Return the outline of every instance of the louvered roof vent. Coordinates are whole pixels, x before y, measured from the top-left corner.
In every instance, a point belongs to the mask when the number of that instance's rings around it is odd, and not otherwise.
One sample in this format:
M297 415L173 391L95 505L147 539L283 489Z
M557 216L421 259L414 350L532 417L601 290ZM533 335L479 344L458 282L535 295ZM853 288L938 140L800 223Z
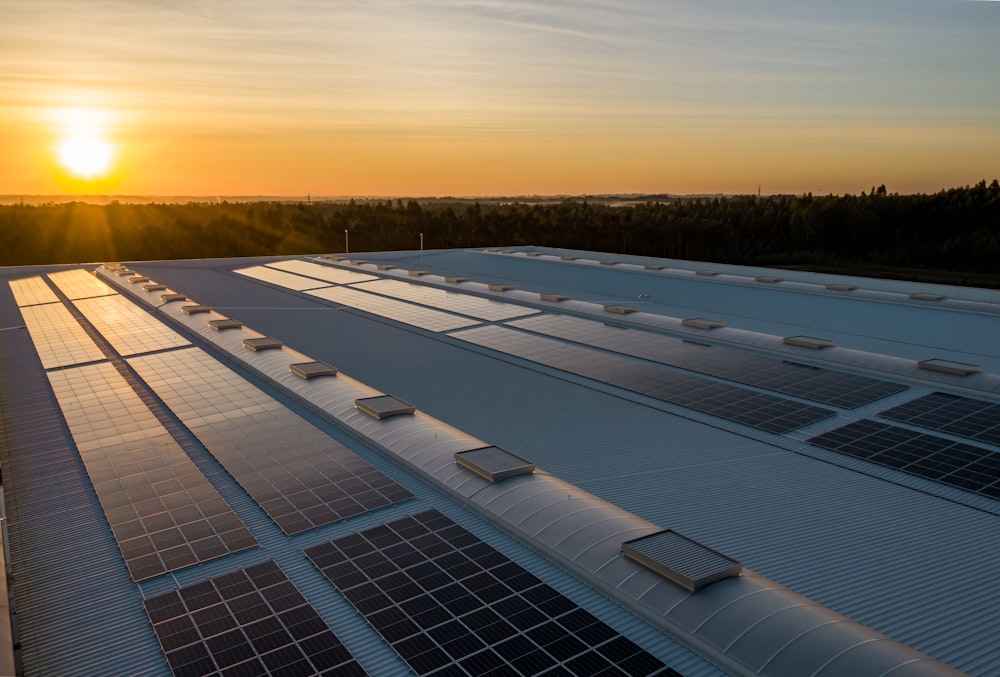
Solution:
M491 291L505 292L506 291L513 290L517 287L507 284L489 284L487 288Z
M541 300L553 302L559 302L573 299L571 296L559 294L551 293L541 293L539 296Z
M355 406L361 411L370 416L379 420L399 415L407 415L412 414L416 411L414 406L400 399L390 395L378 396L356 399Z
M603 310L607 312L619 314L628 314L638 312L641 310L635 307L620 305L604 305Z
M702 329L712 329L724 327L725 323L718 321L701 318L691 318L682 320L683 326Z
M221 319L214 319L209 321L209 326L215 330L238 329L242 327L243 323L237 320L229 318L225 318Z
M622 543L622 554L678 585L693 592L721 579L738 576L742 570L741 564L717 551L672 530L665 530Z
M965 376L982 371L981 367L977 365L963 363L937 358L934 358L918 362L918 367L925 370L960 376Z
M252 351L259 351L271 349L279 349L283 347L283 343L276 339L269 337L260 337L258 338L252 338L244 339L243 343L244 347Z
M161 294L160 299L165 303L167 303L187 300L187 298L184 294L178 293L168 293L166 294Z
M783 343L789 345L817 350L819 349L836 346L835 342L831 340L800 335L800 336L783 337Z
M184 313L189 315L201 313L206 313L211 311L211 308L207 306L199 304L192 304L190 305L184 305L181 309Z
M289 368L292 373L306 380L316 377L329 375L335 377L338 373L338 369L324 362L318 361L299 363L291 364Z
M151 283L145 284L143 286L144 291L150 292L157 291L163 291L166 289L165 285L156 283Z
M456 463L490 482L496 482L511 476L534 473L535 468L534 464L498 446L489 446L481 448L454 453Z

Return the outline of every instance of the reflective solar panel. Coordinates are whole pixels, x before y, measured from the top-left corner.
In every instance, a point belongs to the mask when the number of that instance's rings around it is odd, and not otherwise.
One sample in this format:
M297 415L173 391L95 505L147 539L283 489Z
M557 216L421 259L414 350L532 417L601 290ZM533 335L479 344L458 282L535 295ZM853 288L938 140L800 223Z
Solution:
M18 307L24 307L45 304L56 303L60 300L41 276L12 280L8 283Z
M677 372L631 359L520 332L503 327L490 326L455 332L451 336L472 343L668 402L762 430L781 434L832 416L834 411Z
M347 284L379 279L375 276L352 270L340 268L302 260L289 260L266 264L268 268L272 268L337 284Z
M254 546L257 541L113 365L103 363L48 373L49 380L132 578L138 581Z
M552 670L552 674L588 675L605 674L649 675L666 673L662 662L435 509L362 531L305 550L306 555L418 675L435 674L464 675L532 675Z
M1000 454L983 448L872 420L861 420L812 438L809 442L818 446L966 490L994 498L1000 498Z
M318 281L314 279L293 274L265 266L254 266L241 269L233 269L235 273L292 290L299 291L327 286L325 282Z
M62 303L55 303L21 308L21 313L44 368L48 369L104 360L106 356L77 320Z
M293 534L411 498L412 494L336 441L200 349L189 349L129 359L128 363L247 492L287 534Z
M723 347L698 345L650 332L613 327L587 319L547 314L506 323L511 326L660 363L838 407L855 408L907 389L904 385L747 353Z
M82 269L72 269L74 270L63 271L47 274L48 278L71 300L83 299L96 297L118 295L115 290L101 281L94 274Z
M525 307L461 293L395 280L382 279L377 281L354 285L354 288L376 293L419 304L490 321L496 321L536 314L537 310Z
M174 676L235 675L311 675L364 676L365 672L343 644L272 560L143 600L144 607Z
M165 325L155 317L126 298L118 295L109 297L84 299L73 302L86 318L120 355L127 356L190 345L189 341Z
M331 287L323 289L307 291L308 294L339 304L375 315L435 332L441 332L476 325L479 321L424 307L344 287Z
M1000 446L1000 403L999 403L936 392L892 408L880 414L881 417L933 430L937 430L969 439Z

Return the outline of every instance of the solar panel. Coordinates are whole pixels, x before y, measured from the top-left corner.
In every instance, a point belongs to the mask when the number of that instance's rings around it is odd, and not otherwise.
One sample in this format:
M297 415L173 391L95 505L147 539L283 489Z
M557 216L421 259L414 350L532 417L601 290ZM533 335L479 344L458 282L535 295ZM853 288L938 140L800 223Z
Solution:
M21 308L34 305L56 303L60 300L45 281L39 276L20 279L11 280L9 284L17 306Z
M115 290L101 281L94 275L84 269L72 269L74 270L63 271L47 274L48 278L71 300L76 300L96 297L118 295Z
M49 380L132 578L138 581L254 546L257 541L113 365L103 363L50 372Z
M153 390L248 493L286 533L293 534L392 504L413 497L409 492L342 445L234 372L199 349L189 349L134 358L128 362Z
M106 356L76 319L62 303L22 307L21 313L44 368L48 369L104 360Z
M347 284L379 279L375 276L351 270L300 260L288 260L265 264L268 268L272 268L337 284Z
M122 296L117 295L107 297L84 299L73 302L86 318L120 355L127 356L190 345L189 341L165 325L152 315Z
M813 444L836 452L870 461L875 463L993 498L1000 498L1000 454L983 448L872 420L861 420L833 430L808 440Z
M332 287L308 291L308 294L352 308L431 331L440 332L476 325L479 321L373 294L343 287Z
M315 675L362 676L366 673L327 625L276 564L269 561L146 599L143 604L173 674L178 677L192 675Z
M353 286L354 288L376 293L419 304L490 321L496 321L536 314L537 310L471 295L439 289L419 284L385 279Z
M991 402L936 392L885 411L879 415L888 419L911 424L920 427L944 432L969 439L1000 446L1000 403Z
M907 389L904 385L746 353L723 347L711 347L692 343L650 332L612 327L586 319L563 316L543 315L507 323L511 326L660 363L838 407L855 408Z
M305 550L306 555L418 675L434 674L473 675L538 674L552 669L552 674L594 675L599 674L660 675L666 668L662 662L436 510L432 510L362 531Z
M248 277L292 290L299 291L327 286L327 284L313 279L289 273L264 266L254 266L241 269L234 269L232 272Z
M833 411L685 374L626 358L519 332L503 327L490 326L455 332L451 336L472 343L658 399L676 405L689 408L769 432L783 433L832 416Z

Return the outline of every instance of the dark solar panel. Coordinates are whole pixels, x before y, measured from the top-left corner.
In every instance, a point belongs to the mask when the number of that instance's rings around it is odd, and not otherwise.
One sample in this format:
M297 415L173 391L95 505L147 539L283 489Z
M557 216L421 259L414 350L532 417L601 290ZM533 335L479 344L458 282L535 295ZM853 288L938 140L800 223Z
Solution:
M738 351L726 348L692 344L678 339L638 330L614 328L588 320L561 316L545 315L514 321L507 324L535 332L712 376L833 406L852 409L907 389L904 385Z
M366 675L362 668L275 563L270 561L147 599L144 605L173 674L177 676L229 675Z
M654 365L644 364L631 359L499 327L482 327L450 334L456 338L665 401L769 432L783 433L832 416L834 411L682 373Z
M305 553L418 675L431 674L478 675L536 674L549 670L554 674L592 675L597 674L668 674L662 662L436 510L432 510L385 524L307 549Z
M881 417L933 430L937 430L969 439L1000 446L1000 403L990 402L949 394L936 392L892 408L880 414Z
M993 498L1000 498L1000 454L978 447L872 420L861 420L810 439L810 443L847 455L859 458Z

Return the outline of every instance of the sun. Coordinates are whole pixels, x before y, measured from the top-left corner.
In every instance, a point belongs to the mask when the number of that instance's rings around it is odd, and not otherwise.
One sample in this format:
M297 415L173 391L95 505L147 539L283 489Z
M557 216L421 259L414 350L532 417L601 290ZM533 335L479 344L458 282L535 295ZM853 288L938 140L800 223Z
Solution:
M57 145L57 153L60 164L73 175L85 179L94 179L106 175L111 169L114 156L114 148L110 142L96 134L79 134L65 138Z

